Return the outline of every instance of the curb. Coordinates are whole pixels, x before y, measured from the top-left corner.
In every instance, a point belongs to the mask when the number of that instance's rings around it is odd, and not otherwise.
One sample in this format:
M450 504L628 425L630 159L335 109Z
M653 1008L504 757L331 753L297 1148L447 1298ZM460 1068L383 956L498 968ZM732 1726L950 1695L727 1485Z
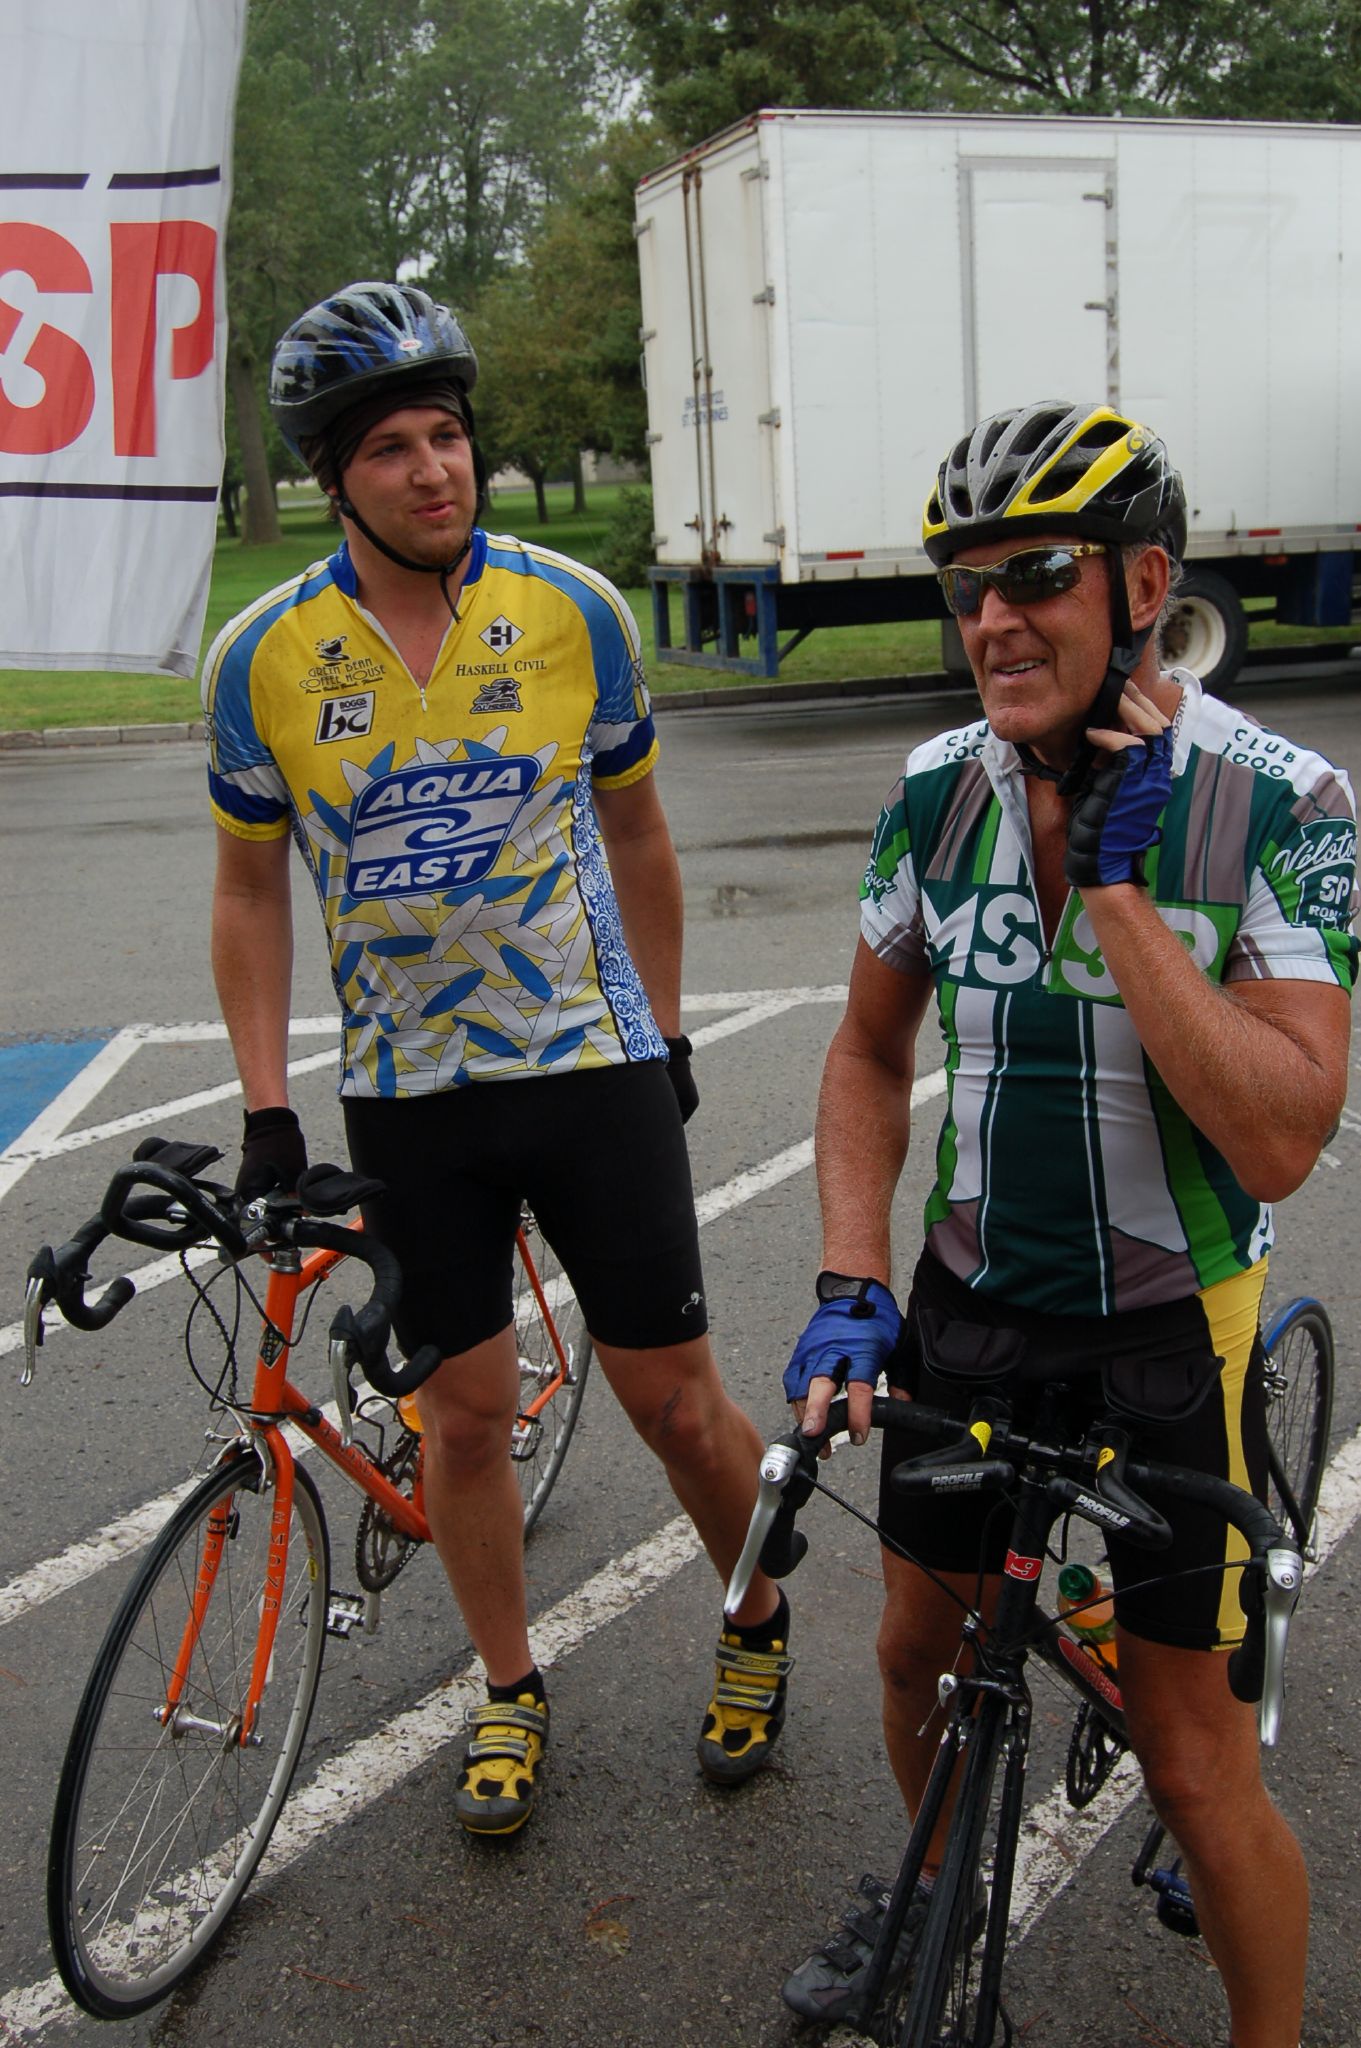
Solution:
M48 728L30 731L0 731L0 751L151 743L203 739L204 728L200 720L139 725Z
M772 682L670 691L653 696L653 713L887 698L922 699L976 695L971 678L943 670L896 676L799 683ZM155 724L42 729L35 731L0 731L0 752L38 749L153 743L167 741L203 741L204 729L201 720ZM1250 650L1233 684L1235 691L1257 684L1273 686L1285 681L1331 680L1346 672L1347 658L1331 655L1320 659L1308 648L1304 660L1288 660L1288 650ZM1346 651L1353 658L1361 657L1360 648Z
M926 696L972 688L963 679L941 672L823 682L758 684L670 691L653 696L653 713L780 703L788 704L885 697ZM27 731L0 731L0 751L103 746L203 740L204 728L200 720L138 725L49 728Z

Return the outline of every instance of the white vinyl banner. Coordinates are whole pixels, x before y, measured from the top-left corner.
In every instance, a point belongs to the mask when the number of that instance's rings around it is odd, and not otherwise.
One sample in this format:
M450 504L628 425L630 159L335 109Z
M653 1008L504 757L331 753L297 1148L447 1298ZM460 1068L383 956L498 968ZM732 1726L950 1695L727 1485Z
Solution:
M226 317L223 252L230 188L230 144L247 0L5 0L0 7L0 667L195 672L211 568L222 461Z

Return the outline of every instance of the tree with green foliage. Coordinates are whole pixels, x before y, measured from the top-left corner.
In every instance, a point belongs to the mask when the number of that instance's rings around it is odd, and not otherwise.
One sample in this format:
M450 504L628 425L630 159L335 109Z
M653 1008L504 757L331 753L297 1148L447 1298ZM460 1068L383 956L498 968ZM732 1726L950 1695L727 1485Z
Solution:
M1357 0L1334 6L1326 0L961 0L920 0L906 8L912 46L925 72L934 65L934 96L998 110L1104 115L1198 113L1275 118L1339 118L1334 109L1356 105Z
M689 146L763 106L875 107L903 103L904 0L853 0L851 5L829 6L814 0L753 0L738 10L723 0L621 0L637 60L648 81L649 104L655 119L679 146Z
M252 0L238 104L235 195L227 245L230 399L246 492L245 540L272 538L272 474L288 473L289 461L268 421L263 399L273 340L303 307L360 276L420 281L464 312L500 272L514 264L620 86L613 19L596 0L400 0Z

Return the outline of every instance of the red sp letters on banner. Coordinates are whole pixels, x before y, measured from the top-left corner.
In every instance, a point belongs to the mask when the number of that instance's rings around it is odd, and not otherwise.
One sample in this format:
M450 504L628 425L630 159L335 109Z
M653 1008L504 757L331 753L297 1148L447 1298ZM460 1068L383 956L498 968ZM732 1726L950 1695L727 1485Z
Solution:
M190 278L198 290L198 310L191 320L172 331L171 377L191 380L210 366L214 350L217 230L198 220L110 223L111 284L108 313L108 372L111 382L114 456L154 456L157 452L155 385L158 280L171 275ZM44 381L43 397L32 406L18 406L0 389L0 454L35 456L51 454L79 440L94 411L98 370L88 351L76 337L44 319L20 359ZM49 227L34 222L0 222L0 278L8 271L24 272L43 293L93 293L94 287L87 261L73 243ZM0 297L0 357L8 350L20 325L21 313Z

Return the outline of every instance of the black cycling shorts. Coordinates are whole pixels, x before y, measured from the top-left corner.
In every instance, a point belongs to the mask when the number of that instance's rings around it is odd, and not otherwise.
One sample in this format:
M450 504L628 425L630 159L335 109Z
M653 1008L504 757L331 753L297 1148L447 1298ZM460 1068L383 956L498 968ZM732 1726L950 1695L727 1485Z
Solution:
M925 1252L914 1275L901 1348L889 1369L889 1383L934 1407L965 1415L981 1392L1007 1399L1022 1429L1034 1417L1042 1379L1066 1381L1075 1394L1065 1426L1077 1441L1096 1418L1115 1414L1133 1437L1133 1456L1179 1465L1231 1480L1264 1500L1267 1476L1264 1355L1257 1323L1267 1262L1185 1299L1105 1318L1061 1317L998 1304L970 1289ZM1241 1640L1244 1628L1236 1570L1205 1569L1247 1556L1246 1542L1212 1510L1149 1491L1148 1499L1172 1524L1173 1545L1159 1552L1135 1547L1104 1531L1118 1622L1132 1635L1192 1650L1230 1648ZM892 1489L887 1476L899 1461L922 1453L922 1441L903 1431L882 1432L879 1525L918 1562L940 1572L1001 1572L1012 1512L1005 1498L907 1496ZM963 1377L961 1369L970 1354L997 1376ZM1143 1580L1190 1572L1159 1586L1141 1587ZM949 1378L932 1371L928 1359L949 1369ZM1008 1361L1009 1337L1019 1341Z
M403 1270L403 1294L393 1329L405 1353L431 1342L448 1358L496 1335L512 1321L513 1243L522 1203L527 1201L571 1282L593 1340L621 1348L654 1349L701 1337L708 1327L689 1162L677 1101L663 1062L646 1062L561 1075L476 1083L420 1098L342 1100L352 1166L384 1183L387 1192L363 1208L364 1224L394 1252Z

